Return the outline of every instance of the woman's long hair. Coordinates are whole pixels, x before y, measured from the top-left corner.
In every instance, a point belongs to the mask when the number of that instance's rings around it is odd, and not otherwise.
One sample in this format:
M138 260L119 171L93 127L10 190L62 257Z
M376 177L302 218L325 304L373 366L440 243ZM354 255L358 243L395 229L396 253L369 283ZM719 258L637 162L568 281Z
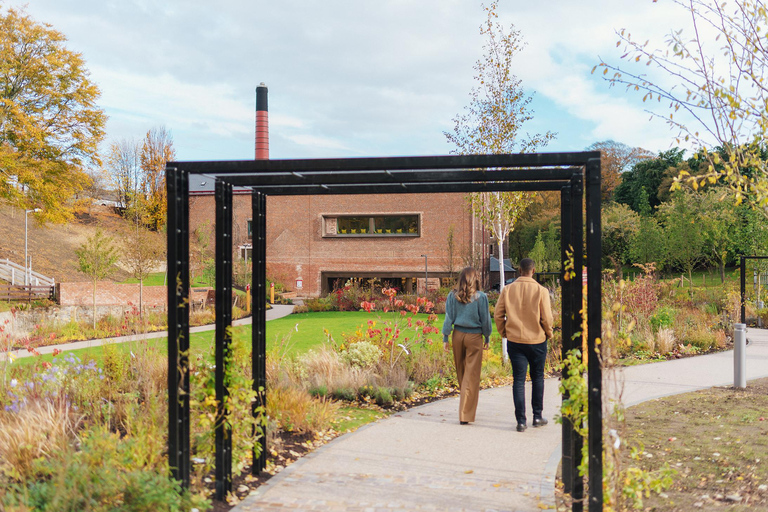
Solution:
M478 275L475 269L471 267L466 267L461 272L457 283L453 290L458 301L465 304L471 302L477 292L480 288L480 284Z

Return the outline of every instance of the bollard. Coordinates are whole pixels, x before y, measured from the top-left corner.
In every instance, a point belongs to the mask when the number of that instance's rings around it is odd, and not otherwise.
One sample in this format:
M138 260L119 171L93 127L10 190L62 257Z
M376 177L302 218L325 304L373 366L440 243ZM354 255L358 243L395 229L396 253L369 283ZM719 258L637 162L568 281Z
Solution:
M746 324L736 323L734 326L734 388L746 388Z

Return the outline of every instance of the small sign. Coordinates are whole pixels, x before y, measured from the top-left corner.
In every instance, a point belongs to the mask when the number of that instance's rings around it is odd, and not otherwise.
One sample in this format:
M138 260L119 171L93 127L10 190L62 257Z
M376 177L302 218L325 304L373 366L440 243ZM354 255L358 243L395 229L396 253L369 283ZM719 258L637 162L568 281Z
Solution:
M296 281L296 289L302 289L303 287L303 281L301 278L297 278Z
M250 286L250 284L246 284L246 291L250 291L251 284Z

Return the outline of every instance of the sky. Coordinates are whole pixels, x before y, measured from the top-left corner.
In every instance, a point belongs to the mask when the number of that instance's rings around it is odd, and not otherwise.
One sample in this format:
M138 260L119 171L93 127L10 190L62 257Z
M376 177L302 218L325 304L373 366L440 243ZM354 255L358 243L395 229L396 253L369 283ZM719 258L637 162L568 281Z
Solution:
M482 55L483 39L478 30L485 17L479 0L273 0L207 0L5 0L0 6L23 7L38 21L48 23L68 37L67 48L82 54L93 79L102 92L99 104L109 116L104 150L112 141L141 139L150 128L163 125L172 133L178 161L254 159L255 89L262 81L269 87L270 155L272 159L430 155L446 155L453 149L443 134L453 128L452 119L467 106L474 83L473 65ZM513 61L514 71L533 100L534 119L523 127L527 133L556 132L558 137L541 151L580 151L598 141L612 140L657 152L674 146L674 133L659 119L651 120L639 95L618 87L610 88L601 75L590 73L601 57L611 63L621 63L616 31L626 27L637 37L662 47L665 34L685 26L685 12L669 0L550 0L546 2L500 0L499 21L520 31L527 46Z

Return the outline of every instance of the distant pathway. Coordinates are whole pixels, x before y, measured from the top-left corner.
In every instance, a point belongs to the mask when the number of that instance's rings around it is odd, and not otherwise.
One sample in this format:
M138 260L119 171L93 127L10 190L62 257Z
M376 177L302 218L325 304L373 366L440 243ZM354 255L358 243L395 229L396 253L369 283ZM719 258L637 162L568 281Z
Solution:
M127 342L167 337L168 331L157 331L149 333L109 338L80 341L56 345L52 345L36 348L40 354L46 354L53 353L54 350L67 351L100 346L106 344ZM273 305L271 309L267 310L266 315L267 321L283 317L292 313L293 305ZM215 330L215 325L204 325L206 326L190 327L190 333L202 332ZM15 358L20 358L32 356L25 348L8 352ZM233 325L248 325L252 323L252 317L248 317L233 321ZM0 361L4 361L7 356L4 352L0 354Z
M551 420L549 426L520 433L515 432L511 387L484 390L481 394L476 423L465 426L458 425L458 398L445 399L399 413L340 437L295 462L258 489L232 511L239 512L302 510L307 511L381 512L396 511L518 511L531 512L554 506L554 477L560 458L560 426L552 420L559 407L558 380L548 379L545 386L545 416ZM628 405L659 397L720 385L733 385L733 351L626 368L618 372L619 381L623 380L623 401ZM754 341L748 348L748 379L768 377L768 330L749 329L746 336ZM617 389L609 390L616 397Z

